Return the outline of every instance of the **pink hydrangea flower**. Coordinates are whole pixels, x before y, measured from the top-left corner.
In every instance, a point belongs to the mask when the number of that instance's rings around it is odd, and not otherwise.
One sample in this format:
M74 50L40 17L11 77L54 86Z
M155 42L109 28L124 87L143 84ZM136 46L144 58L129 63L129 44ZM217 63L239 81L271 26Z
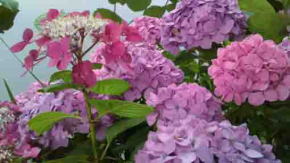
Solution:
M33 31L31 29L27 28L27 30L26 28L23 34L23 41L17 43L10 48L10 50L14 53L16 53L22 51L27 45L31 43L31 40L33 36Z
M235 101L235 103L239 105L248 100L249 103L256 106L261 105L266 101L272 102L273 101L282 101L288 98L290 91L290 83L289 58L284 50L277 46L273 41L267 40L266 41L259 35L252 35L240 42L234 42L230 45L224 48L220 48L218 51L218 57L212 61L212 64L209 68L209 75L214 79L215 90L215 94L222 97L223 100L227 102Z
M135 163L200 163L202 162L207 163L254 163L252 162L261 163L281 163L281 161L276 159L272 151L272 146L267 144L262 144L260 140L255 136L249 135L249 131L245 125L237 126L233 126L229 121L215 122L217 121L210 122L190 116L188 116L169 124L163 123L158 123L156 132L150 132L148 136L148 140L146 141L143 149L139 150L135 157Z
M91 62L89 61L82 61L73 67L72 75L73 81L74 83L84 85L87 87L91 87L95 85L96 83L96 76L94 72L93 71L93 66Z
M151 106L155 107L156 111L151 114L147 117L147 121L149 125L153 124L157 121L165 121L169 122L177 121L184 118L189 115L191 115L208 121L219 120L223 119L222 111L221 108L221 104L207 89L196 84L185 84L177 85L173 84L166 87L159 88L155 93L150 93L146 99L146 103Z
M72 54L70 51L70 39L69 37L65 37L59 41L50 42L47 46L47 54L50 59L49 66L54 67L52 66L56 66L59 70L63 70L67 68L68 64L71 62L72 58Z

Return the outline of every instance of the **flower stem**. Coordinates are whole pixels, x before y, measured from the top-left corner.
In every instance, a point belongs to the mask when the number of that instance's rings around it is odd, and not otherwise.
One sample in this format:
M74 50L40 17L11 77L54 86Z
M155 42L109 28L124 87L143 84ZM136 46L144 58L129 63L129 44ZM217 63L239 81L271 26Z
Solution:
M98 163L98 156L97 147L96 132L96 128L94 119L92 114L91 105L89 103L88 98L89 100L88 95L88 93L84 88L83 92L85 100L86 106L87 116L89 121L90 135L92 146L94 159L94 163Z

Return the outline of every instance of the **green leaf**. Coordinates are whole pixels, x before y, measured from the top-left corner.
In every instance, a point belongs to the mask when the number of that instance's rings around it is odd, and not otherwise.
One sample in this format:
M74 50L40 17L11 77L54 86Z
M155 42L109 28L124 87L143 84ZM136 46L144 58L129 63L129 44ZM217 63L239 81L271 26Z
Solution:
M239 4L241 9L245 11L253 13L253 15L249 18L248 23L249 28L251 32L255 33L259 33L265 37L263 38L275 40L276 42L280 42L283 37L282 32L282 30L284 30L286 26L284 19L277 14L274 9L267 1L268 0L239 0Z
M95 15L98 13L104 18L110 19L120 23L123 21L121 17L112 11L108 9L102 8L98 9L97 9L94 14Z
M290 6L290 0L282 0L282 1L284 8L289 8Z
M122 5L124 5L126 2L126 0L109 0L109 3L113 4L120 3Z
M132 102L116 100L96 100L92 99L94 100L90 100L90 104L95 107L99 111L100 115L100 116L110 113L117 115L121 117L132 118L141 118L145 117L149 114L154 110L153 107L152 107L145 105Z
M44 93L55 92L61 91L67 89L79 89L80 87L81 86L71 83L62 83L60 84L56 84L50 85L47 87L43 88L37 91Z
M144 10L151 4L151 0L126 0L126 2L129 8L134 11L140 11Z
M56 81L61 80L65 82L72 82L72 72L68 70L62 70L64 71L60 71L55 73L51 75L49 83L50 81L50 83Z
M12 92L6 80L4 78L3 81L8 94L11 102L16 103L16 101Z
M101 64L95 63L97 64L93 64L93 69L101 69L103 65Z
M88 159L88 156L86 155L72 155L59 159L55 160L45 161L45 163L86 163L90 162L86 159Z
M115 137L127 130L140 124L146 120L143 118L135 118L133 119L128 119L119 121L114 124L114 125L107 129L106 134L106 136L108 143L111 143Z
M158 18L162 17L165 12L165 8L160 6L151 6L144 11L144 15L150 16L153 17L158 17Z
M28 122L29 127L39 135L40 135L49 130L53 127L54 124L58 122L67 118L80 118L79 116L68 114L61 112L47 112L39 114L32 119Z
M13 26L14 22L14 20L16 16L19 11L18 8L18 2L13 0L0 0L0 31L7 30Z
M99 94L114 95L120 95L127 91L130 87L129 83L127 81L119 79L105 79L107 80L98 81L96 85L90 90L94 92L95 93Z

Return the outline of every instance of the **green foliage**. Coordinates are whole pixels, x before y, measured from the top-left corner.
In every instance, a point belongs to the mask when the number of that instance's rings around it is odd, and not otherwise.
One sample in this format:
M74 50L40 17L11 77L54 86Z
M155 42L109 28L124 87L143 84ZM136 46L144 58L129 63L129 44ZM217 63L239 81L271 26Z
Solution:
M51 75L49 82L51 83L52 82L56 81L61 80L67 83L72 82L72 72L69 70L62 70L64 71L59 71Z
M109 0L109 3L113 4L120 3L122 5L124 5L126 2L126 0Z
M126 2L129 8L134 11L140 11L144 10L151 4L151 0L126 0Z
M80 118L79 116L67 114L62 112L47 112L39 114L38 115L31 119L28 123L29 126L31 130L35 131L38 135L40 135L47 131L48 131L58 122L67 118Z
M121 117L130 118L143 118L149 114L153 111L153 108L149 106L132 102L127 101L115 100L96 100L92 99L94 100L90 100L90 104L95 107L99 112L100 115L98 116L102 116L109 113L117 115Z
M68 156L60 159L48 161L44 162L46 163L88 163L88 156L86 155L70 155Z
M285 28L286 27L286 23L284 19L276 13L273 7L266 1L268 0L239 0L239 4L241 9L245 11L253 13L253 15L249 18L248 22L249 30L253 33L259 33L265 37L263 38L275 40L277 42L281 41L283 37L282 32Z
M44 93L49 93L61 91L67 89L80 89L81 87L81 86L71 83L59 83L61 84L56 84L50 85L46 87L39 90L37 91Z
M14 0L0 0L0 32L4 32L2 31L7 30L13 26L14 22L14 20L18 12L19 12L18 7L18 2Z
M91 91L98 94L115 95L120 95L127 91L130 87L130 85L127 81L120 79L105 79L107 80L98 81L96 85L92 89L91 87Z
M12 92L6 80L4 78L3 81L6 89L11 102L16 103L16 101Z
M160 6L151 6L144 11L144 15L150 16L153 17L158 17L158 18L162 17L165 12L165 8Z
M121 120L117 122L107 130L106 135L106 136L108 143L111 143L115 137L127 130L135 126L136 126L145 121L145 119L143 118L136 118L132 119L129 119Z
M120 23L123 21L121 17L112 11L108 9L102 8L98 9L94 12L94 15L98 14L97 13L99 14L104 18L110 19Z
M103 65L101 64L96 63L94 64L93 65L93 69L101 69Z

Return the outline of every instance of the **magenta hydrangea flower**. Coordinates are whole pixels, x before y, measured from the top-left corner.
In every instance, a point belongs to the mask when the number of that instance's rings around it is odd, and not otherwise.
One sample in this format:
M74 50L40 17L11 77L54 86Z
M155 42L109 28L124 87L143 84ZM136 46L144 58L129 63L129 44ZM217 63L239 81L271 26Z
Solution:
M272 152L272 145L262 144L256 136L250 136L247 128L245 125L237 126L233 126L229 121L215 122L217 121L209 122L189 115L183 119L175 121L169 124L163 123L157 125L157 131L149 133L148 139L145 143L144 147L135 155L135 163L198 163L202 162L207 163L249 163L253 162L260 163L281 163L281 161L276 159L274 154Z
M220 43L231 38L235 37L239 37L244 34L246 26L246 17L239 8L237 0L181 0L177 5L176 9L175 9L168 14L163 17L164 22L162 26L161 35L161 43L165 49L175 54L179 52L180 46L186 49L190 49L196 47L200 47L204 49L209 49L212 47L212 43Z
M131 85L131 89L124 94L124 99L132 101L137 99L141 99L142 95L148 96L150 92L154 92L160 87L164 87L169 85L173 83L181 83L183 79L183 73L180 69L175 66L173 62L164 57L161 52L150 46L144 43L133 44L131 43L126 43L127 52L131 58L131 62L125 63L121 60L117 63L107 64L103 53L105 46L100 47L91 57L91 61L95 63L101 63L104 65L102 69L96 71L97 78L100 80L110 78L120 78L128 81Z
M230 45L224 48L220 48L218 51L218 57L212 61L212 65L209 68L209 75L214 79L215 90L215 94L222 97L223 100L227 102L236 101L234 102L239 105L247 100L251 104L257 106L262 104L266 101L270 102L279 100L282 101L288 98L290 91L290 76L289 65L290 67L289 58L285 51L278 46L272 41L268 40L264 41L261 35L252 35L240 42L234 42Z
M89 125L86 112L84 98L81 92L72 90L68 90L62 91L55 93L39 93L36 91L40 88L39 84L35 83L27 92L22 93L15 97L22 112L18 122L20 134L22 135L22 141L33 140L45 147L56 149L60 147L64 147L68 146L69 140L76 133L89 133ZM56 124L51 130L47 132L42 136L36 136L34 132L29 130L27 125L28 121L37 115L44 112L50 112L53 111L57 111L66 113L79 115L83 120L75 119L66 119ZM104 138L105 127L106 128L112 124L112 119L108 116L104 116L98 124L97 131L97 135L100 140ZM96 115L96 112L93 113Z
M151 93L146 99L147 104L155 107L156 111L147 116L147 121L149 125L154 124L157 120L160 121L174 122L184 118L189 115L191 115L208 121L219 120L223 119L221 108L221 104L207 89L196 84L184 84L178 85L173 84L166 87L160 88L155 93Z
M142 36L144 41L150 44L155 44L159 42L161 38L161 31L162 19L157 18L153 17L145 16L141 16L143 17L139 17L135 19L134 20L132 26L134 26L139 32Z

